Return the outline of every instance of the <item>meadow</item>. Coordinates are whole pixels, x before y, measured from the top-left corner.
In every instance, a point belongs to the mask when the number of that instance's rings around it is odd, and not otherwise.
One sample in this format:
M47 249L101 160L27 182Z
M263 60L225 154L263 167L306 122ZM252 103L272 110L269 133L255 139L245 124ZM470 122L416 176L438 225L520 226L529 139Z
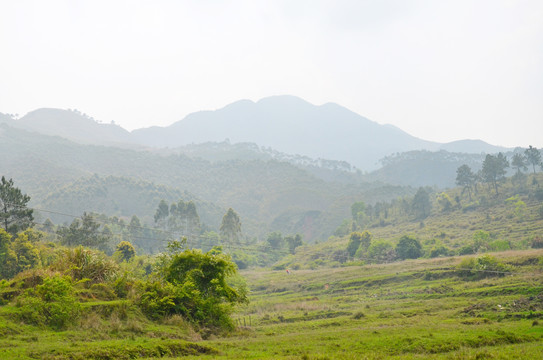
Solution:
M543 358L543 249L490 253L491 258L506 266L506 271L463 269L466 259L478 259L482 255L401 261L388 264L362 265L306 270L277 271L260 269L241 272L250 289L250 303L239 308L234 315L236 330L228 335L206 334L205 329L197 332L181 318L175 316L159 323L147 321L126 302L120 300L87 302L82 310L86 313L79 326L62 331L55 331L19 323L12 316L18 309L11 305L0 306L0 359L129 359L133 358L290 359L536 359Z

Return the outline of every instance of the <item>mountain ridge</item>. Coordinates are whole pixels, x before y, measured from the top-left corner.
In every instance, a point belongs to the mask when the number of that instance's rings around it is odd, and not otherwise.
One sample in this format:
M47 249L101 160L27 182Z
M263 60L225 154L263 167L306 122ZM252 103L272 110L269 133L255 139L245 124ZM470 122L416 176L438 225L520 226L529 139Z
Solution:
M263 98L257 101L242 99L215 110L204 110L189 114L182 119L164 127L154 126L134 130L130 132L115 124L101 124L91 117L76 110L65 110L46 108L34 110L18 120L12 119L7 115L0 116L0 121L15 127L48 135L60 136L80 143L133 148L174 148L187 145L228 140L233 143L251 142L263 147L269 147L284 153L306 156L316 159L327 159L347 162L364 171L376 170L379 166L379 160L391 154L417 150L465 152L470 153L494 153L508 148L491 145L479 140L460 140L445 144L421 139L413 136L391 124L380 124L364 117L332 101L321 105L314 105L298 97L290 95L279 95Z

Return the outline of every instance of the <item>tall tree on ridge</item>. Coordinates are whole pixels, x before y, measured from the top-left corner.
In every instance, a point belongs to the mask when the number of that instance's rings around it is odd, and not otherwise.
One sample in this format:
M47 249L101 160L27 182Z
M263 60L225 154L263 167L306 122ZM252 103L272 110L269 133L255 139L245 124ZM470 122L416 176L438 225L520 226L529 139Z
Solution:
M541 154L537 148L530 145L528 149L525 150L525 155L528 162L529 163L533 166L533 171L535 175L535 167L538 166L542 166Z
M30 200L29 196L25 194L22 194L21 190L14 186L14 183L12 179L6 180L3 175L0 181L0 225L4 230L12 235L16 235L20 231L24 230L33 225L33 210L28 208L27 204Z

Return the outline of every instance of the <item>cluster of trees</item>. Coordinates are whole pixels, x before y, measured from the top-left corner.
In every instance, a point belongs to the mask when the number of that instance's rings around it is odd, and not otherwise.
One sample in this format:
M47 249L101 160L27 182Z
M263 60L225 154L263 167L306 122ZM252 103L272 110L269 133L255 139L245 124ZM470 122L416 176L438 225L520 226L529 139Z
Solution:
M501 153L494 155L487 154L482 165L482 169L478 172L473 172L469 166L464 164L457 169L456 185L463 187L463 193L467 191L470 201L472 200L472 194L478 191L478 183L482 182L487 184L490 188L494 189L495 194L499 195L499 185L505 181L508 167L512 167L515 171L512 181L518 184L525 183L526 179L524 172L528 170L530 164L535 175L537 166L543 168L540 150L530 145L522 154L518 152L514 154L510 163L506 156Z
M3 178L0 187L1 222L0 233L0 290L13 289L7 292L1 290L0 304L11 300L19 309L16 316L23 322L60 329L76 323L81 316L80 300L90 298L101 300L125 299L152 320L162 320L173 315L178 315L195 326L220 331L234 328L230 315L235 305L247 302L247 292L242 281L238 281L233 286L229 279L236 276L237 268L231 257L216 247L207 252L186 248L186 241L169 241L166 252L158 256L137 256L134 246L128 241L120 241L110 256L99 250L115 237L106 231L110 227L100 224L96 217L87 213L67 226L59 226L54 235L39 231L29 227L33 222L32 211L25 206L30 199L14 186L13 181ZM189 235L193 218L197 214L193 204L180 202L168 209L168 217L157 217L157 221L166 221L172 229L184 231ZM133 218L134 229L142 230L137 218Z
M390 202L378 202L372 205L361 201L353 203L351 207L351 212L352 220L351 224L352 230L363 229L375 223L383 225L390 216L409 216L416 220L422 220L430 215L433 206L430 197L433 191L430 187L419 187L417 191L413 197L406 196L395 199Z
M375 240L369 231L359 232L352 232L349 236L349 240L346 250L347 258L342 261L343 263L348 259L362 260L375 263L384 263L399 260L422 258L420 257L432 258L445 256L477 254L495 251L506 251L514 248L513 244L509 241L497 238L488 232L483 230L479 230L474 233L471 240L459 248L453 249L447 246L438 239L430 239L422 242L411 235L405 235L400 238L396 244L383 240ZM534 237L529 245L533 248L543 247L543 243L539 237Z
M348 256L352 258L365 260L378 263L396 261L394 260L415 259L423 256L422 244L415 238L409 235L405 235L400 238L395 247L390 242L379 240L374 241L373 236L367 231L363 232L352 232L349 237L349 241L346 249Z

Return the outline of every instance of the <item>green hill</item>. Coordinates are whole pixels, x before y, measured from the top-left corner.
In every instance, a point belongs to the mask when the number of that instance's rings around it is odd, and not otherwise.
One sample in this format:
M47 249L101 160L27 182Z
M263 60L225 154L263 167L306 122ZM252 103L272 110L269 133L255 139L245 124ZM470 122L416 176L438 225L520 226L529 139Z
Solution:
M73 186L83 193L93 193L80 187L83 183L92 188L92 184L86 182L76 185L69 185L81 178L88 178L95 174L101 177L112 176L151 183L181 192L188 192L200 201L213 204L218 208L226 209L232 207L241 215L244 235L262 238L271 231L298 232L305 234L305 241L311 242L317 239L326 239L349 212L350 204L361 199L372 203L382 199L388 200L413 192L408 188L385 186L379 183L360 183L348 184L323 180L313 175L308 171L289 163L276 160L241 160L209 161L180 154L161 155L150 152L91 145L80 145L61 138L41 135L0 125L0 153L9 154L0 164L0 173L15 180L18 186L31 196L33 206L46 208L48 199L59 198L60 194L68 195L74 191L62 190L66 186ZM113 211L112 215L119 211L109 202L103 210L96 208L99 212ZM283 221L287 214L298 218L294 225ZM118 202L117 208L125 206ZM70 203L68 198L63 204Z

